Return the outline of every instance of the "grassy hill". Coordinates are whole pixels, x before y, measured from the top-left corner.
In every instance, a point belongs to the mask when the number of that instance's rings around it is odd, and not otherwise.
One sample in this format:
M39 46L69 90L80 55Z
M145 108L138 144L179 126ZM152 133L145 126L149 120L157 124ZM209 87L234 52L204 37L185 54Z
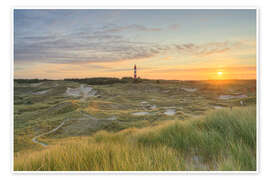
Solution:
M207 111L205 114L198 117L192 117L182 120L166 120L144 128L127 128L121 131L111 132L101 130L89 136L71 137L50 140L50 145L42 150L22 150L15 153L14 162L14 170L19 171L96 171L104 170L107 171L159 171L163 170L170 171L193 170L235 170L252 171L256 170L256 108L254 104L247 107L227 108Z
M164 121L173 120L188 120L196 116L204 115L207 111L216 109L243 106L239 103L242 101L245 106L256 104L256 80L234 80L212 81L169 81L161 80L158 82L151 80L142 80L142 82L136 83L129 82L124 79L126 83L118 83L98 85L90 85L97 95L87 97L77 96L69 93L79 89L82 84L76 80L15 80L14 85L14 151L17 152L28 150L33 150L44 149L39 144L33 143L32 138L40 134L45 133L53 129L65 121L64 126L52 134L38 138L39 141L48 144L58 138L64 138L76 136L88 136L101 130L106 130L110 132L117 132L129 128L139 128L153 126ZM94 79L95 84L99 79ZM86 79L86 83L90 80ZM101 79L102 84L104 79Z

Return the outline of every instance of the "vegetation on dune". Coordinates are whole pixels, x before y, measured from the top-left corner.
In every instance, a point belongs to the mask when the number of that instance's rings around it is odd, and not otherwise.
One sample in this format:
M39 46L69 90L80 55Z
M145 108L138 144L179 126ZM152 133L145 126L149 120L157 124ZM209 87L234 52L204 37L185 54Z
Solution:
M210 109L240 106L240 100L243 101L245 106L256 104L256 92L249 89L256 89L256 80L244 81L240 80L236 81L172 81L160 80L159 83L153 80L142 79L142 83L133 83L132 78L121 78L128 83L118 83L103 85L90 85L97 93L98 97L89 97L83 100L79 97L68 96L66 92L68 88L75 89L82 85L78 82L58 80L38 81L34 81L28 84L28 81L14 82L14 151L17 152L27 150L37 150L42 148L39 144L32 142L32 138L40 134L45 133L55 128L64 121L66 121L62 128L51 134L42 137L42 142L48 144L56 138L64 138L74 136L88 136L102 129L112 132L116 132L124 129L133 127L140 128L149 126L153 126L163 121L172 120L188 120L194 116L202 115ZM237 98L225 100L218 97L224 94L234 95L234 93L245 94L249 96L245 98ZM170 116L164 114L168 108L175 108L175 116ZM149 115L141 116L133 116L137 112L147 112ZM198 91L190 92L186 92L183 88L196 88Z
M14 79L14 82L21 83L38 83L47 81L51 81L52 80L44 79Z
M256 105L256 81L233 80L227 81L180 81L152 80L140 79L140 83L134 83L133 78L123 78L112 83L109 79L95 79L97 85L91 85L98 95L85 98L67 95L67 89L78 89L82 83L87 84L85 80L79 81L48 80L40 81L23 80L14 82L14 132L15 170L133 170L256 170L256 111L254 105ZM37 138L37 141L50 145L45 148L41 145L32 141L33 137L50 131L58 126L65 122L57 131ZM172 116L164 114L169 109L173 109L176 113ZM241 98L222 99L218 97L222 96L238 96ZM218 108L222 110L209 114L208 112ZM133 115L144 111L147 115ZM251 106L244 108L236 108L243 106ZM198 116L203 118L193 119ZM233 106L232 111L228 107Z
M21 151L15 154L14 165L14 170L19 171L27 171L31 170L40 171L78 171L95 171L99 170L112 171L133 171L137 170L146 171L157 171L166 170L170 171L185 170L235 170L252 171L256 170L256 110L255 106L244 107L229 109L224 109L209 112L204 116L199 117L182 121L178 120L172 121L167 121L155 126L150 126L142 129L130 128L117 132L100 131L91 136L67 138L56 142L56 144L48 146L45 150L26 152Z
M152 131L139 137L138 141L146 145L163 144L176 149L188 156L192 155L195 156L200 157L201 161L213 166L208 168L211 168L219 170L256 170L256 110L253 106L248 108L238 108L230 112L230 110L222 110L209 114L202 120L198 119L193 121L185 122L179 122L162 129L159 131ZM230 165L226 165L229 161L233 161Z
M91 85L103 85L107 84L124 83L132 82L134 81L133 78L129 77L125 77L121 79L117 78L101 77L94 77L96 78L92 78L76 79L75 78L69 79L63 79L66 81L71 81L75 82L88 84Z

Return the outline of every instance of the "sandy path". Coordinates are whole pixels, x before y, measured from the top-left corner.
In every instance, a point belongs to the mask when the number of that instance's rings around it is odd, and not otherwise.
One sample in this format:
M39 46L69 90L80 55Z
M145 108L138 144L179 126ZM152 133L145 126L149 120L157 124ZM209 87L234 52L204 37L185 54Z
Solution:
M66 121L70 120L71 121L83 121L81 120L86 121L93 120L97 122L99 119L96 118L92 116L91 115L84 112L81 112L81 113L85 118L75 119L77 120L73 119L67 119L65 120L55 128L45 133L43 133L32 138L32 142L42 145L44 147L48 146L47 145L47 144L40 142L37 140L38 138L52 133L56 131L64 125ZM116 120L118 119L114 116L111 117L106 119L107 120L112 120L110 121ZM85 119L86 117L88 119Z
M56 131L64 125L64 123L68 120L64 120L62 123L55 128L45 133L43 133L34 137L33 139L32 137L32 142L39 144L45 147L46 146L48 145L46 144L45 144L41 142L40 142L36 139L39 138L39 137L47 135L52 133Z

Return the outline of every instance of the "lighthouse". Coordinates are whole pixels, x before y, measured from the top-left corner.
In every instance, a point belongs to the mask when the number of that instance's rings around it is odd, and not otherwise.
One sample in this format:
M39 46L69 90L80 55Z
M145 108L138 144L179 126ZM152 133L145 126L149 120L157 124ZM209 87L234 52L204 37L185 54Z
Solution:
M134 80L136 80L136 63L134 66Z

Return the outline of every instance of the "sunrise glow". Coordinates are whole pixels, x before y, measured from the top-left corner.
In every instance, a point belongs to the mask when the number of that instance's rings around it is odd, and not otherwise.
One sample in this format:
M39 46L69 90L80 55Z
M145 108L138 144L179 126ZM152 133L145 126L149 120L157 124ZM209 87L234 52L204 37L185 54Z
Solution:
M220 76L224 73L222 72L218 72L218 76L219 74Z
M161 79L195 80L216 79L256 79L256 10L245 10L133 10L21 10L14 10L14 78L42 78L57 79L95 77L124 77L133 75L132 67L137 64L137 75L142 78ZM225 72L216 70L221 67Z

